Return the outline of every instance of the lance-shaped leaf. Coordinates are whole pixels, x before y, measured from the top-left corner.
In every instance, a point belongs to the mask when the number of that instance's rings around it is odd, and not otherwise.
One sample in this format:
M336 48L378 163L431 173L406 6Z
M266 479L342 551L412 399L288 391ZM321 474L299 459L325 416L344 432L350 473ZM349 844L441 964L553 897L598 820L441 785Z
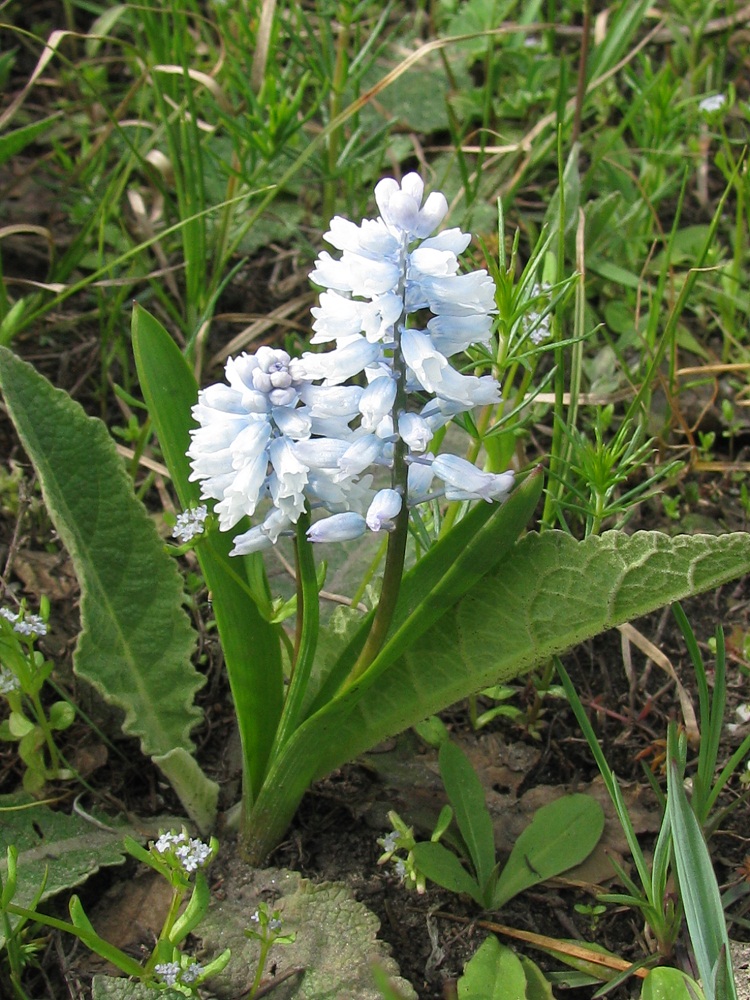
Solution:
M115 446L102 421L87 416L81 406L8 350L0 347L0 383L8 409L24 447L37 472L48 511L73 562L81 588L81 630L74 658L74 670L97 688L104 698L125 711L124 732L140 738L144 753L157 757L177 748L192 751L191 730L202 714L192 701L205 680L189 662L196 639L182 605L182 582L173 560L167 555L152 520L136 497Z
M207 587L211 592L240 732L244 758L245 796L252 801L261 785L282 707L283 685L279 637L277 630L264 619L242 583L243 559L230 559L229 551L233 544L231 534L226 532L211 532L196 548ZM200 485L189 481L190 466L186 454L192 422L191 407L197 400L198 386L180 350L161 324L142 308L136 307L133 314L132 337L140 384L176 491L184 508L200 503Z

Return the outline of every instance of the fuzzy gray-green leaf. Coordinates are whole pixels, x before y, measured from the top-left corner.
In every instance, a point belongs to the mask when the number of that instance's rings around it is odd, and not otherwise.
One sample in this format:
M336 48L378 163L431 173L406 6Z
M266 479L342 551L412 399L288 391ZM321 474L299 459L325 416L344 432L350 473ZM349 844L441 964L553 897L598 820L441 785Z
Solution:
M0 389L24 447L36 470L49 513L72 560L81 586L81 631L74 659L75 671L95 686L107 701L125 710L124 731L139 738L147 755L165 755L178 746L191 751L190 731L201 714L192 699L205 681L190 663L195 638L182 604L182 584L174 562L168 555L147 512L137 499L114 444L101 420L88 417L79 405L7 349L0 349Z

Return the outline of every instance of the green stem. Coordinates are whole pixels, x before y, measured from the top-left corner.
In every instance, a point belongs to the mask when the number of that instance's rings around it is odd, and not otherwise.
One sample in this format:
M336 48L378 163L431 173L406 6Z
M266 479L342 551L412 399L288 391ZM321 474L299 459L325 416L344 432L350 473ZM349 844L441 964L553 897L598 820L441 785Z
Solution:
M316 651L319 632L319 596L312 545L306 536L310 523L310 514L306 511L299 517L296 527L295 549L297 573L297 629L295 643L295 655L290 682L271 756L273 758L297 727L305 698Z
M30 921L59 930L77 937L91 950L116 966L127 975L140 979L144 977L145 970L142 966L125 953L97 935L85 929L78 928L74 924L10 903L4 909L9 913L23 917Z

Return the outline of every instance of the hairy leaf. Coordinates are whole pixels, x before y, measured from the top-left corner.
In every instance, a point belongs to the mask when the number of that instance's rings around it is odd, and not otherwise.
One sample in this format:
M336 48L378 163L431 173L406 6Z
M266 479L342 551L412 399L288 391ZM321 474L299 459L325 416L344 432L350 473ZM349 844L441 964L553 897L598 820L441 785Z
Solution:
M165 755L176 747L191 751L190 731L201 715L192 699L205 680L189 662L196 638L182 605L182 583L175 564L166 553L152 521L135 495L115 446L102 421L87 416L81 406L8 350L0 347L0 387L22 443L37 472L48 511L73 562L81 588L81 631L74 659L74 670L98 689L105 699L125 711L124 732L140 738L144 754Z

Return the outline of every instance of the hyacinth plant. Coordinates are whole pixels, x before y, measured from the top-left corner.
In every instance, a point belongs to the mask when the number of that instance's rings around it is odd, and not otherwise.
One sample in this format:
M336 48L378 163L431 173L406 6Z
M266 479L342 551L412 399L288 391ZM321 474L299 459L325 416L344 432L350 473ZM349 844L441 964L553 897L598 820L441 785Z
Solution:
M201 390L191 413L198 426L190 431L190 481L200 483L201 499L213 501L219 532L233 532L249 518L257 522L234 535L229 557L250 556L271 548L285 534L294 538L297 572L296 633L286 686L277 667L277 703L281 706L268 760L274 763L311 711L311 687L321 680L314 673L320 633L318 584L312 547L317 544L354 541L369 532L388 535L383 578L377 607L328 678L313 705L322 706L354 690L371 668L374 676L385 663L380 658L393 624L403 579L411 510L432 500L503 502L515 480L512 471L484 471L459 456L430 449L455 415L500 402L500 387L493 375L461 374L448 360L474 346L490 353L496 286L485 269L459 275L459 258L471 237L455 228L433 235L449 210L445 196L434 191L423 202L423 180L412 172L400 184L387 177L374 189L380 217L357 224L336 216L324 239L342 254L337 259L323 251L310 276L324 290L314 314L312 343L333 347L293 358L284 350L265 346L227 361L225 381ZM193 518L181 538L193 534ZM247 768L258 775L257 757ZM531 507L538 492L530 490Z
M337 253L321 252L311 276L323 292L313 314L313 351L290 352L269 345L228 360L225 381L200 389L179 347L160 323L140 306L133 311L133 346L143 393L181 509L173 525L175 556L193 547L212 601L241 738L244 776L239 825L247 858L259 862L279 842L309 784L388 737L480 689L503 683L599 631L742 574L750 560L748 534L688 537L612 531L580 541L553 529L523 536L543 489L541 469L507 471L492 435L503 406L499 382L512 337L523 346L549 334L498 314L504 299L485 270L461 274L458 261L470 238L455 228L437 232L449 209L443 194L424 196L422 179L413 174L381 181L374 192L380 216L357 225L335 217L325 238ZM35 466L49 513L72 558L81 584L81 632L73 668L125 711L123 727L165 773L200 830L211 829L219 790L195 761L191 732L201 714L193 698L204 679L190 661L196 641L183 607L183 586L176 567L140 502L105 427L8 350L0 348L0 387L24 447ZM353 608L321 626L319 603L325 569L316 556L343 542L366 579L373 579L365 537L381 537L385 551L380 588L362 611L363 583ZM296 594L286 599L272 595L263 558L289 536L295 551ZM465 452L483 466L451 452L454 420L474 437Z

